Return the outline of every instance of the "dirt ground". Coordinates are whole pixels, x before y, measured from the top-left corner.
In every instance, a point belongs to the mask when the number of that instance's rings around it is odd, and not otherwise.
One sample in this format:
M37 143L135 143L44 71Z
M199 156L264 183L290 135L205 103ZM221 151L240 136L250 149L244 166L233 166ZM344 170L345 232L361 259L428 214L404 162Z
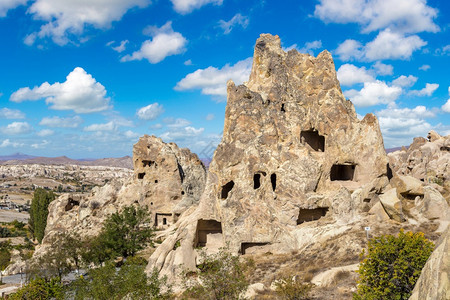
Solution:
M13 222L11 221L17 220L21 222L27 223L29 218L29 214L25 212L19 212L12 210L6 210L0 209L0 222Z

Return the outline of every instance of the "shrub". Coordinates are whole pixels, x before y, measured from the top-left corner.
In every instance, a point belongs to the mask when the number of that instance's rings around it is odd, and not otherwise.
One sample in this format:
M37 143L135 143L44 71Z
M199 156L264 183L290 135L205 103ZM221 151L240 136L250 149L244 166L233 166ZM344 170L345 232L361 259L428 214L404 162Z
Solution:
M369 240L368 255L361 263L358 272L360 277L357 294L354 295L354 299L408 299L420 274L422 269L432 252L434 247L433 243L424 238L423 233L414 233L408 232L404 233L402 229L398 236L386 235ZM364 250L361 256L364 257Z
M222 248L218 253L208 256L204 250L200 254L202 263L198 268L198 272L184 272L183 276L185 280L187 290L184 294L185 297L197 299L201 298L214 299L239 299L241 293L245 291L249 284L245 276L245 272L247 268L247 264L240 261L238 256L232 255L227 248Z
M276 291L277 295L282 299L291 300L299 300L308 299L308 296L312 288L312 285L308 283L305 283L297 279L297 280L292 276L287 276L282 278L275 283Z
M10 251L12 247L9 241L5 241L7 242L0 242L0 271L4 270L9 264L11 259L11 253Z
M28 284L21 288L14 294L10 295L8 299L13 300L24 300L47 299L63 299L64 294L63 291L63 287L60 282L60 278L53 278L49 280L40 277L36 277L35 279L31 280Z

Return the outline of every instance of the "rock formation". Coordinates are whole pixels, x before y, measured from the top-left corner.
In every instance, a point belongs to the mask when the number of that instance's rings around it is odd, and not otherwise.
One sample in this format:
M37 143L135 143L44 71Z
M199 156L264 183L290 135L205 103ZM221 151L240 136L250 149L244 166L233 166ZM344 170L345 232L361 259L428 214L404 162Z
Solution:
M435 300L445 300L450 299L450 230L447 229L438 242L435 249L428 260L424 267L411 295L410 300L432 299Z
M153 136L144 135L134 146L133 153L134 172L132 176L126 179L113 181L102 187L95 187L87 198L70 194L64 194L57 199L50 203L46 229L43 241L36 251L35 256L39 256L48 250L50 240L57 232L76 232L82 236L95 236L100 232L103 222L110 214L120 210L124 206L134 204L148 207L153 217L153 225L158 228L165 229L175 222L182 213L192 205L197 204L205 186L206 171L203 165L196 155L191 153L188 149L181 149L173 143L166 144L160 139ZM11 266L11 270L18 268Z
M369 209L377 202L378 196L388 183L388 162L376 116L369 114L359 121L352 103L343 96L336 75L335 67L330 52L324 51L315 57L292 50L286 53L282 50L278 36L263 34L256 43L250 80L244 85L236 86L230 81L227 85L228 99L226 111L223 138L215 153L209 169L205 190L196 211L180 220L177 231L163 242L150 259L149 270L155 266L162 270L162 274L175 275L179 265L189 268L195 268L197 261L197 248L205 247L210 251L227 244L232 252L244 254L261 251L276 253L304 248L319 238L317 224L322 224L321 234L329 238L348 229L347 224L359 218L358 214L367 204ZM181 246L173 247L177 241Z
M450 201L450 135L443 137L431 130L426 139L422 137L416 137L410 147L388 154L391 168L397 173L401 175L408 175L413 177L432 186L441 192L448 201Z

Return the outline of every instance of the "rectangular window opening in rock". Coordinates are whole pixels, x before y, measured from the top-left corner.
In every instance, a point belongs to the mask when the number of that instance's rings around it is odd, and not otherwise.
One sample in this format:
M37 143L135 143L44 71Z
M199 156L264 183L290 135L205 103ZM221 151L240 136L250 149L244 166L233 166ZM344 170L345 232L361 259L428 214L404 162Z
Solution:
M205 220L201 219L197 221L196 237L195 235L194 246L196 248L203 247L207 246L208 240L208 236L210 237L213 235L217 235L222 234L222 229L221 222L219 222L215 220Z
M275 173L272 173L271 176L271 183L273 191L275 192L276 188L277 181L277 177Z
M222 186L221 195L221 199L227 199L229 192L233 189L234 185L234 181L231 181L226 184Z
M138 179L142 180L144 177L146 173L138 173Z
M393 173L391 168L388 162L387 167L387 174L388 180L391 180L393 177Z
M240 254L245 255L248 251L249 253L249 249L255 247L259 247L264 246L270 244L266 242L243 242L242 244L241 242Z
M354 178L356 166L355 164L334 164L331 169L330 174L330 180L333 181L350 181L354 180Z
M254 185L254 189L258 189L261 185L261 174L254 174L253 181Z
M155 215L155 219L154 226L157 227L165 226L170 225L169 218L173 215L170 213L156 213Z
M325 216L329 209L328 207L317 207L319 208L311 209L300 209L299 211L299 215L297 221L297 225L307 222L318 220L323 217Z
M325 144L325 137L321 135L319 135L318 131L317 131L313 129L305 131L301 131L300 137L302 144L307 144L315 151L324 152Z

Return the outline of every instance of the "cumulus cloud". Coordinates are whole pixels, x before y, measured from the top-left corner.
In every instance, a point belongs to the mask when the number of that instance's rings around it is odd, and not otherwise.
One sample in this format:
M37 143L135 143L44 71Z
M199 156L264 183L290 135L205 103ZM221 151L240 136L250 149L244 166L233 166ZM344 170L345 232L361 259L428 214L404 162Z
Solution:
M244 29L248 26L249 22L249 18L245 16L243 16L239 13L236 14L236 15L232 17L229 21L220 20L219 23L219 27L220 27L224 30L224 34L229 34L235 26L240 26Z
M10 124L9 124L5 127L1 127L0 130L3 133L8 135L12 135L25 134L31 132L32 128L27 122L14 122Z
M0 17L5 17L7 14L8 10L14 9L15 8L21 5L25 5L28 0L3 0L1 1L0 2Z
M384 64L379 61L377 61L372 67L376 74L381 75L392 75L393 73L393 67L392 65Z
M175 119L171 117L163 119L165 120L162 121L167 124L167 127L172 128L178 128L185 127L191 124L192 123L188 120L181 118L177 118Z
M43 137L50 136L54 134L54 131L50 129L44 129L38 132L37 133L38 136Z
M122 57L121 61L127 61L147 59L150 63L155 64L163 60L168 56L180 54L184 52L187 41L179 32L174 32L172 28L172 22L170 21L166 23L166 24L159 28L155 26L150 26L145 29L144 32L151 36L152 40L147 40L143 42L140 49L129 55Z
M398 86L405 88L407 88L411 87L415 84L418 79L418 78L412 75L407 76L403 75L400 76L394 80L392 82L393 85Z
M419 90L413 90L409 92L410 95L421 96L431 96L434 92L439 86L439 84L433 83L426 83L426 85L423 89Z
M446 103L442 106L442 110L445 112L450 113L450 99L448 99ZM449 85L448 89L449 97L450 95L450 87Z
M84 131L96 132L99 131L114 131L117 129L117 125L112 121L110 121L110 122L102 124L92 124L83 128Z
M395 86L389 86L384 82L377 80L373 82L365 82L363 87L360 91L352 89L344 92L344 95L348 98L353 102L355 106L364 107L376 105L381 104L390 104L395 102L402 92L401 87Z
M412 139L416 136L425 136L433 127L424 119L432 117L436 115L424 106L418 106L414 108L388 108L375 113L378 117L380 126L386 146L391 147L411 144Z
M104 86L98 82L82 68L77 67L66 77L66 81L62 83L57 82L53 84L46 82L31 89L28 87L21 88L11 95L10 100L14 102L33 101L45 99L46 103L51 105L50 108L57 110L72 110L78 113L89 113L103 111L109 109L110 98L106 96L106 90Z
M426 31L429 32L435 32L439 31L439 27L433 22L437 15L438 11L427 5L425 0L399 0L395 1L395 8L391 1L377 0L319 0L319 4L315 8L314 16L327 23L339 23L343 24L352 23L356 23L362 25L362 31L366 33L387 28L397 32L406 33L414 33Z
M201 89L202 94L218 96L226 96L226 82L231 78L236 84L240 84L247 80L251 71L252 62L252 58L247 58L247 59L240 61L233 65L227 64L220 69L211 66L205 69L199 69L194 72L187 75L175 85L175 90L182 91L186 90Z
M1 109L0 110L0 119L23 119L25 118L25 114L19 110L11 109L7 108L3 108Z
M222 5L223 1L224 0L171 0L173 7L175 11L181 14L187 14L207 4Z
M435 50L435 54L440 55L450 55L450 45L445 45L447 46L444 46Z
M204 128L197 128L190 126L185 126L187 127L178 128L175 130L168 131L164 133L160 136L163 140L167 142L170 141L176 141L188 138L196 137L200 135L204 132Z
M136 114L137 114L138 118L144 120L154 120L161 115L164 111L163 105L161 105L157 103L153 103L153 104L148 105L139 109Z
M315 55L314 54L312 50L318 49L322 48L322 44L321 40L315 40L317 41L307 42L305 43L304 47L303 47L297 50L301 53L307 53L311 55Z
M432 67L429 65L426 64L422 65L420 68L419 66L419 70L426 71L430 69Z
M361 67L359 68L354 65L350 64L344 64L338 69L337 74L338 79L341 85L346 86L350 86L357 83L371 82L375 80L374 78L368 71L365 67Z
M82 118L78 116L63 118L56 116L52 117L44 117L39 123L39 125L44 126L46 126L54 128L77 128L82 122L83 124L83 120Z
M1 142L3 143L0 143L0 148L5 148L9 147L16 148L24 146L24 144L23 143L13 142L8 139L6 139Z
M37 149L45 148L49 143L47 140L44 140L40 143L35 143L31 145L32 148Z
M191 59L189 59L185 61L184 64L184 65L189 66L191 66L193 64Z
M27 11L36 19L47 22L41 26L39 31L30 34L24 41L28 44L33 44L37 39L50 38L56 43L63 46L69 42L69 37L73 35L78 36L82 34L88 26L100 29L108 29L111 25L113 21L119 21L128 10L135 7L143 8L150 4L151 0L116 0L112 1L108 0L82 1L76 0L36 0Z
M357 60L372 61L388 59L396 59L407 60L412 56L413 52L428 44L419 37L420 36L414 35L405 36L399 33L394 32L389 29L386 29L378 34L374 40L364 45L357 41L349 39L340 44L336 50L334 51L342 61Z

